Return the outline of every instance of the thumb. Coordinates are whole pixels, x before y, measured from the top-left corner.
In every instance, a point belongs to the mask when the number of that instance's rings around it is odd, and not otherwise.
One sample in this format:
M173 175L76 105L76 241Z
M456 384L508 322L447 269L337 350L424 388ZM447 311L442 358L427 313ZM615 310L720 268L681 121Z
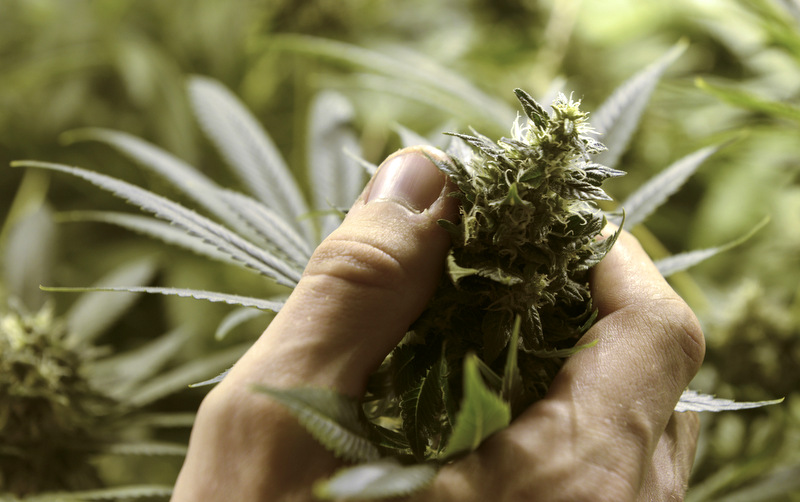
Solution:
M455 219L457 211L456 200L446 194L452 190L444 175L427 156L446 161L444 154L435 149L413 148L399 151L385 161L340 226L315 251L299 283L283 307L262 336L239 362L228 377L237 379L246 375L246 380L282 387L305 385L332 387L341 392L355 396L362 394L368 377L403 336L412 322L420 315L440 279L450 243L449 235L436 222L440 219Z

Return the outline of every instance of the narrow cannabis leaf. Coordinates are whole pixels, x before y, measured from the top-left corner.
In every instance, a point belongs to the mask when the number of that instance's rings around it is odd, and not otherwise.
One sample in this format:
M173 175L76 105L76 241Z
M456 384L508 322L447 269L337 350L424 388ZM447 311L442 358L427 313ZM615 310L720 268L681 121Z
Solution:
M632 227L644 221L671 196L676 192L705 160L717 151L719 147L712 146L701 149L678 160L660 172L641 186L621 204L625 210L627 225ZM615 220L616 225L621 221Z
M681 396L675 410L679 412L693 411L697 412L708 411L715 412L724 411L739 410L755 408L776 404L783 402L783 398L774 400L755 402L738 402L730 400L718 398L710 395L703 394L690 390L686 390Z
M670 50L646 68L635 75L618 87L596 112L593 120L595 128L603 135L603 139L608 150L598 153L594 159L598 162L614 168L620 157L625 151L651 95L664 72L688 47L688 43L681 41Z
M346 460L362 462L376 460L379 456L378 449L368 440L368 432L362 420L358 401L348 398L329 389L303 388L285 390L256 385L255 390L262 392L286 406L310 433L327 448Z
M438 470L435 464L418 464L404 465L393 459L386 458L340 470L329 480L321 480L314 485L313 492L318 498L330 500L346 499L351 500L366 500L398 497L411 494L423 488L432 482Z
M720 253L738 246L746 241L762 228L769 222L770 218L766 217L753 228L744 235L732 241L722 245L709 248L690 251L667 257L656 261L655 264L661 274L665 277L692 267Z

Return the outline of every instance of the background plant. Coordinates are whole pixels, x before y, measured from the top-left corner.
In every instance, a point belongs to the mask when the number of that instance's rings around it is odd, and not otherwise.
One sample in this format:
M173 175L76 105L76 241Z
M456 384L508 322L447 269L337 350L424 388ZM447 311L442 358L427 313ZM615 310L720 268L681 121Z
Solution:
M159 189L168 187L154 175L134 169L115 152L83 142L66 149L56 143L59 133L78 127L111 127L141 136L175 154L226 186L237 184L196 127L183 91L185 73L213 75L235 91L265 126L301 180L305 180L305 134L310 98L319 88L336 88L356 106L354 118L364 156L375 163L398 144L390 123L397 122L427 137L473 125L492 137L504 134L513 115L508 89L523 86L546 103L550 88L570 88L591 111L621 82L685 36L692 43L656 89L619 167L629 172L609 189L619 201L668 163L707 146L737 139L708 159L679 193L635 231L655 258L684 249L704 248L737 239L769 213L772 222L745 244L672 279L673 284L703 318L709 340L708 358L697 388L746 401L776 396L764 382L727 387L718 369L737 370L714 337L732 311L725 307L745 280L756 284L767 307L747 311L797 312L798 203L796 122L789 117L797 96L796 5L789 1L584 2L412 2L401 10L379 2L347 1L332 10L321 3L272 2L268 7L249 3L177 2L168 7L159 2L4 2L0 43L0 157L5 160L32 158L103 168L103 172ZM717 499L749 486L774 486L778 494L758 490L768 499L789 499L798 460L793 445L799 417L791 392L784 407L708 419L707 443L696 471L697 499ZM262 283L256 276L232 271L104 225L60 225L63 237L50 284L87 285L130 258L152 252L181 257L160 272L157 284L263 295ZM175 299L143 299L138 323L121 322L115 346L129 348L142 343L142 324L161 334L178 325L216 325L228 312L226 306ZM792 383L794 367L776 357L795 331L760 328L723 337L750 339L743 351L757 354L761 365ZM286 33L319 35L417 64L431 74L410 84L409 75L372 59L358 61L334 44L300 45ZM59 210L124 207L82 184L51 182L48 196ZM21 199L40 197L49 180L39 172L1 169L0 210L8 211L20 185ZM430 80L451 83L453 88L476 88L493 97L492 107L478 101L444 100ZM212 336L198 336L183 354L187 360L220 350ZM264 325L256 319L229 334L229 343L251 339ZM709 86L744 92L751 100L726 100L695 83L697 75ZM74 296L55 295L56 312L63 312ZM765 459L756 470L749 468L752 450ZM410 52L426 54L427 68ZM765 326L744 320L729 326ZM764 103L788 105L786 113ZM429 97L422 105L407 95ZM186 395L188 408L200 393ZM741 382L753 373L739 371ZM69 10L70 23L59 22Z

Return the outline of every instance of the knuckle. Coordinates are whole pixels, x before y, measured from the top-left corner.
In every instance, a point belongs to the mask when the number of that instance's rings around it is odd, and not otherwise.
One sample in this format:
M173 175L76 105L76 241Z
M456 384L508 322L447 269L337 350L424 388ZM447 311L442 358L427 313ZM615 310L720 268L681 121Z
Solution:
M408 275L402 263L388 246L383 246L379 243L331 236L320 244L309 263L304 273L305 276L327 276L344 281L350 284L384 289L389 288L393 289L397 285L406 282Z
M705 352L705 341L702 329L696 316L687 304L681 298L666 298L658 301L655 307L657 311L656 315L661 319L669 341L675 343L684 355L693 375L698 370L704 358Z

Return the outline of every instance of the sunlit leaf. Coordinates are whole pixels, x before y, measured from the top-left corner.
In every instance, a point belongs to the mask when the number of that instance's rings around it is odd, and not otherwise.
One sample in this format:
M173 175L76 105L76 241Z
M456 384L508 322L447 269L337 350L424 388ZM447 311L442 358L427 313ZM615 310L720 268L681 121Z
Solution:
M111 224L161 241L189 251L212 260L239 266L239 262L206 241L170 224L151 217L128 213L104 211L76 211L59 215L59 221L70 221L99 222Z
M675 408L676 412L684 412L688 411L701 412L703 411L716 412L749 409L777 404L783 402L784 398L773 400L754 402L737 402L732 400L717 398L711 395L703 394L690 390L685 390Z
M245 231L241 222L220 197L220 187L212 180L190 165L166 151L139 138L123 132L97 128L88 128L71 131L62 134L62 139L69 143L80 141L96 141L104 143L116 149L139 164L164 178L199 205L234 229Z

